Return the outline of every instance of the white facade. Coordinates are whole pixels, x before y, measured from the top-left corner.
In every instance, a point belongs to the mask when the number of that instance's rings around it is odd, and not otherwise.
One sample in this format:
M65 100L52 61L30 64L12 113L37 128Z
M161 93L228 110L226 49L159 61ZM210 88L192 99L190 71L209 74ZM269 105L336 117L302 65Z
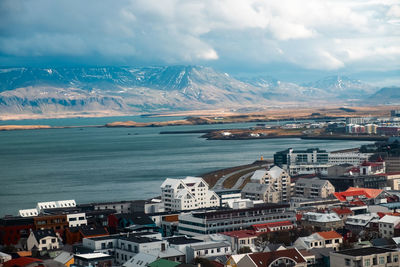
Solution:
M400 223L400 217L398 216L385 215L385 216L380 219L379 222L379 232L382 238L392 238L394 235L394 229L396 225Z
M58 238L52 230L39 230L35 231L31 231L31 232L27 240L27 248L30 252L35 246L38 250L38 251L49 250L58 249L59 247L59 242Z
M208 184L200 177L187 177L184 179L173 179L167 178L161 186L162 195L161 196L163 202L165 206L165 210L188 210L204 208L215 207L220 206L220 199L218 195L213 191L209 190Z
M75 200L62 200L60 201L42 202L37 203L37 209L39 212L44 209L60 208L75 207L76 207L76 203Z
M364 161L368 161L369 157L373 154L361 153L350 152L348 153L329 153L329 159L328 163L334 165L346 164L351 164L357 166L364 162Z
M290 175L312 174L318 173L317 174L327 175L328 173L328 168L332 166L332 164L317 164L297 165L291 164L293 165L288 166L288 171Z
M69 227L75 227L85 225L87 225L86 214L84 213L73 213L65 215L67 216L67 220L69 224Z
M38 210L36 209L22 209L24 210L19 210L19 215L22 217L31 217L38 216Z

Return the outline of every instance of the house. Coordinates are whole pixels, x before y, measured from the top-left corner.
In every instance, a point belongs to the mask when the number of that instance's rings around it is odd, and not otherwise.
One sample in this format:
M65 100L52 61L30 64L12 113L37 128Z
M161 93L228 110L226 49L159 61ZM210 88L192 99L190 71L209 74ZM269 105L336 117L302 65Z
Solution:
M236 231L224 232L220 234L224 236L225 236L227 240L231 243L232 247L233 252L237 252L243 247L249 247L249 248L254 250L255 248L255 242L260 234L253 230L238 230Z
M122 266L125 267L136 267L147 266L151 263L157 260L157 256L149 254L143 253L139 253L135 255L132 258L125 262Z
M58 249L59 247L59 239L54 230L50 229L45 229L43 230L32 230L27 240L27 249L31 251L34 247L35 248L39 251L50 250Z
M380 219L379 220L379 232L380 236L386 238L390 238L394 237L395 228L399 223L400 225L400 216L396 216L386 215Z
M390 249L374 247L367 247L363 248L353 249L338 251L330 253L330 266L348 266L352 267L373 266L379 266L392 267L399 266L399 261L400 251Z
M288 231L294 228L294 224L290 221L282 221L278 222L274 222L262 224L255 224L250 227L255 230L256 233L272 232L283 231Z
M0 253L0 266L5 262L6 262L12 259L12 256L8 254L1 252Z
M236 254L232 255L231 255L227 261L225 265L227 267L237 267L238 265L237 266L238 262L247 254L241 254L235 255Z
M333 185L327 180L322 180L318 178L304 179L306 178L299 178L295 184L295 196L299 197L310 198L326 198L335 192L335 189Z
M343 238L341 235L334 231L326 231L324 232L317 232L312 234L312 235L305 237L300 237L295 241L294 245L296 248L309 250L315 248L333 248L335 251L339 249L340 246L343 242Z
M325 213L309 212L305 212L307 213L303 213L301 220L301 224L306 227L309 226L313 227L318 228L323 231L327 231L332 230L343 227L344 224L340 217L335 213Z
M161 186L162 195L161 196L162 202L164 202L165 210L187 210L204 208L215 207L220 207L220 199L218 195L213 191L209 190L209 185L200 177L187 177L184 179L175 179L167 178Z
M370 213L366 214L361 214L350 216L348 216L345 222L345 227L350 230L356 233L357 233L366 229L369 229L374 228L374 224L378 225L379 216L375 213Z
M246 254L237 262L237 267L254 267L277 266L284 266L303 267L307 267L307 261L296 248L291 248L293 249L288 249L270 252L263 252Z
M208 242L197 243L189 245L187 248L187 255L186 261L187 263L192 262L195 258L199 257L200 258L209 258L226 255L231 255L232 251L231 244L227 242L208 241Z
M351 187L346 190L347 191L341 192L335 192L334 195L336 198L342 202L348 202L361 201L365 203L374 204L385 203L386 201L386 194L384 190L380 189L364 188L359 188Z
M70 265L74 264L74 254L64 251L62 252L53 259L58 262L59 262L65 266L70 267Z
M112 259L113 261L113 256L107 254L95 252L96 253L79 254L75 254L74 257L74 261L76 265L81 266L87 267L96 266L109 267L113 266Z
M335 208L332 208L331 211L337 214L342 220L346 221L348 216L350 216L354 215L354 213L350 208L346 207L339 207Z

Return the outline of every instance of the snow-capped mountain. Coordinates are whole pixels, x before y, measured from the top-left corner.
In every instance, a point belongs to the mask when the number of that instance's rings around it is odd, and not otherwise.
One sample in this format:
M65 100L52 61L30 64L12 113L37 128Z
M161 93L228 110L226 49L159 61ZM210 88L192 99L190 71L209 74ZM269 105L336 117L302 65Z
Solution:
M184 110L245 107L266 107L272 103L301 102L324 102L342 99L347 95L359 99L370 90L370 86L364 84L345 77L331 77L312 83L300 85L293 83L283 82L269 77L241 78L237 79L226 73L218 72L209 67L193 66L167 66L159 67L132 68L128 67L104 67L93 68L89 67L73 68L7 68L0 69L0 114L9 113L36 113L41 114L65 112L102 112L106 111L115 112L138 112L168 110Z

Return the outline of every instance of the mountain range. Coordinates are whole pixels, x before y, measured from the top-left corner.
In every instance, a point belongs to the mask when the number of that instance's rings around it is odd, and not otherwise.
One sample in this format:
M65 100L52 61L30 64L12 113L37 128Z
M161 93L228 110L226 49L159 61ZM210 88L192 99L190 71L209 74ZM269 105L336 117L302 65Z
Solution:
M67 114L120 114L171 111L211 109L236 109L241 107L262 108L270 106L293 104L301 105L305 103L309 104L344 103L350 104L365 103L375 104L400 101L398 88L386 88L380 89L359 81L343 76L331 76L317 81L301 84L283 82L273 78L261 76L251 77L234 77L226 73L218 72L209 67L193 66L167 66L136 68L127 67L35 68L0 68L0 115L25 114L32 114L49 116Z

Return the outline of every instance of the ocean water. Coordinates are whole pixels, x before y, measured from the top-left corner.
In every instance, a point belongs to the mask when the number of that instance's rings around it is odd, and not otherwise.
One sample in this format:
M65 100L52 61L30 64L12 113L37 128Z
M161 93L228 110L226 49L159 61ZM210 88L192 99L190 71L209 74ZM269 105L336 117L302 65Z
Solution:
M198 137L202 134L182 134L160 135L160 131L236 128L254 126L254 122L244 124L181 126L130 128L77 128L7 131L0 131L0 215L17 214L19 209L32 208L40 201L74 199L79 203L133 199L144 199L159 195L161 182L168 177L172 178L203 174L218 169L251 163L263 156L270 159L275 152L288 148L303 148L318 147L329 151L360 146L369 142L286 139L242 140L208 140ZM79 119L66 119L48 120L44 123L36 121L25 121L21 124L76 125L98 125L114 121L116 118L96 118L92 119ZM154 118L142 118L148 121L154 121Z

